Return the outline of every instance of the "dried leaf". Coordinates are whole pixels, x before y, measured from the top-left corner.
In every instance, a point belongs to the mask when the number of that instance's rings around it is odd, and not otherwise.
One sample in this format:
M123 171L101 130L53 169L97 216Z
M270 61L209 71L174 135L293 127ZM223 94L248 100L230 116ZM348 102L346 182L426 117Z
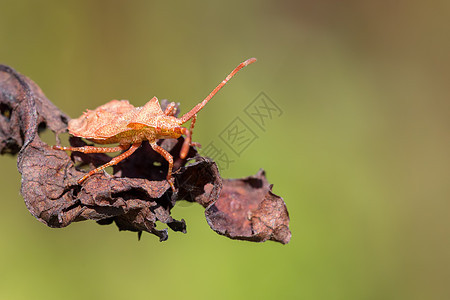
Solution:
M68 117L57 109L45 96L40 89L34 82L18 73L8 66L0 65L0 153L17 154L22 147L33 140L38 130L42 130L48 127L57 134L66 131L67 125Z
M38 131L48 128L58 134L66 131L69 118L50 102L34 82L6 66L0 65L0 153L18 154L18 168L23 177L21 191L28 209L38 220L51 227L64 227L73 222L87 220L94 220L103 225L114 223L122 230L141 232L145 231L158 236L162 242L168 238L167 229L156 229L156 222L160 221L175 231L187 232L184 220L174 220L169 213L178 200L197 202L207 208L205 212L209 223L214 230L231 238L255 241L264 241L268 239L288 243L290 236L287 212L283 200L271 193L271 189L262 173L242 180L222 180L216 165L212 160L199 156L194 148L190 147L188 156L182 160L179 155L184 140L182 136L177 140L159 140L159 144L171 153L174 158L174 173L175 183L178 193L174 195L165 178L167 170L167 162L145 142L132 156L113 167L114 176L104 173L95 174L79 186L76 181L86 173L78 169L83 166L97 167L109 161L111 157L104 154L86 154L74 152L69 156L66 152L53 149L39 138ZM86 144L81 138L70 137L71 146L82 146ZM163 99L161 105L163 109L169 104ZM188 165L185 164L193 157L196 161ZM177 105L176 110L178 115L179 109Z
M272 193L272 186L268 182L262 169L256 175L241 179L224 180L222 191L218 200L207 207L205 212L207 220L211 228L217 232L230 238L235 239L263 242L267 240L273 240L285 244L289 242L291 237L291 233L289 229L289 215L285 204L282 198Z

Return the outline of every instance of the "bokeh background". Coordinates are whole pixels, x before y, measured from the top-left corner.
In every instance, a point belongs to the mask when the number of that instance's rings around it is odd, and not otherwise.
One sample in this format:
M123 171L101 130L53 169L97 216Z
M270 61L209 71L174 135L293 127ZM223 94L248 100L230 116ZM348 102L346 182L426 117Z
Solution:
M173 209L173 216L187 220L188 234L171 232L167 242L160 243L156 237L145 234L139 243L135 233L117 231L116 226L100 226L92 222L75 223L64 229L51 229L35 220L27 210L19 193L20 181L14 157L0 156L0 299L254 299L448 299L450 295L450 232L449 228L450 172L449 146L450 6L449 1L179 1L10 1L0 0L0 63L6 64L33 79L53 102L72 117L77 117L87 108L94 108L112 99L128 99L138 107L154 96L181 102L184 112L194 106L240 62L250 57L258 57L258 62L242 70L199 114L193 139L204 145L216 140L221 132L237 116L253 128L258 137L222 174L226 177L246 177L264 168L275 192L283 197L290 211L292 239L286 246L271 242L260 244L230 240L213 232L207 224L201 206L181 204ZM272 118L262 131L246 117L244 110L262 91L284 112L281 116ZM232 157L233 152L218 143Z

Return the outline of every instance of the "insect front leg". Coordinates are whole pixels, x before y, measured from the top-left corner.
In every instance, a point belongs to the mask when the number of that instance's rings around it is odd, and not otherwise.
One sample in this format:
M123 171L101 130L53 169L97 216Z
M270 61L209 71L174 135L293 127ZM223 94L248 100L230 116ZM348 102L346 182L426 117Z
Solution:
M192 138L193 128L194 128L197 117L197 116L195 113L192 118L192 119L189 130L183 128L185 132L186 136L186 137L182 146L182 148L180 154L180 158L184 159L187 156L189 149L190 146L195 146L199 147L202 146L198 143L194 143L192 142Z
M97 173L106 168L117 164L124 159L128 157L132 154L138 149L142 142L138 142L131 145L131 146L128 150L121 154L113 158L112 160L105 164L91 171L80 179L78 180L78 184L80 184L89 177L94 174ZM104 148L98 147L96 148L105 149L112 149L110 148ZM115 148L119 148L120 146L118 147L113 147ZM115 152L117 151L113 151L111 152ZM91 152L89 153L93 153L95 152Z
M164 114L168 116L172 116L174 115L176 110L175 109L176 103L174 102L172 102L168 104L164 112Z
M174 183L174 179L172 176L173 162L173 158L171 154L163 148L160 146L156 144L156 142L149 143L153 149L166 159L169 165L168 169L168 173L166 178L170 185L174 193L176 192L175 190Z

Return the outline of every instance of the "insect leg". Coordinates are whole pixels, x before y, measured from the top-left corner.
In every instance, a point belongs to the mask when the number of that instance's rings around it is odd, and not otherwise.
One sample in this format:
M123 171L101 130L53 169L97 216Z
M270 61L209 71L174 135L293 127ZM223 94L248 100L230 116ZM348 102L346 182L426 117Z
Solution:
M165 115L169 116L173 116L176 110L174 109L176 105L175 102L170 102L172 103L168 104L164 112Z
M80 179L79 181L78 179L78 184L80 184L89 177L94 174L99 172L107 167L115 165L124 159L128 157L138 149L142 142L138 142L131 145L131 146L128 150L121 154L113 158L112 160L105 164L91 171Z
M186 129L185 131L186 133L186 137L182 146L182 148L180 154L180 158L184 159L187 155L189 150L189 146L193 145L194 146L200 146L200 144L196 143L192 143L192 138L193 128L194 128L197 116L195 113L192 118L192 119L189 130Z
M170 185L174 193L175 193L174 180L172 176L173 162L173 158L170 153L160 146L155 143L157 142L155 142L150 143L150 144L152 148L166 159L169 165L168 169L168 173L166 178Z
M60 150L73 151L85 153L105 153L118 152L127 149L128 145L122 145L115 147L97 147L93 146L73 147L65 147L57 145L51 147L56 150Z

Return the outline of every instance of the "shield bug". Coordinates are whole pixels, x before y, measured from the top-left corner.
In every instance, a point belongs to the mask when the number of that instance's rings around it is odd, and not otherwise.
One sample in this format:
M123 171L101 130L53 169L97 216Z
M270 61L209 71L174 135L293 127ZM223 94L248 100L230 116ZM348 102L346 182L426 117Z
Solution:
M163 112L157 98L154 97L142 107L135 107L126 100L113 100L93 110L88 110L79 118L70 120L68 126L69 133L74 136L84 138L98 144L108 144L119 143L117 147L98 147L94 146L74 147L53 146L54 149L61 150L76 151L86 153L109 153L123 151L120 155L113 158L107 163L89 172L77 181L79 185L92 175L110 166L115 165L132 154L139 148L143 141L148 141L152 148L166 159L169 165L166 179L175 193L174 181L172 176L173 158L167 151L156 143L158 139L178 138L182 135L186 136L180 152L180 157L185 158L191 145L196 145L192 141L192 131L196 122L197 114L207 103L240 69L256 61L256 58L250 58L237 66L207 97L188 112L179 118L174 117L175 103L171 102ZM192 119L189 129L180 126Z

